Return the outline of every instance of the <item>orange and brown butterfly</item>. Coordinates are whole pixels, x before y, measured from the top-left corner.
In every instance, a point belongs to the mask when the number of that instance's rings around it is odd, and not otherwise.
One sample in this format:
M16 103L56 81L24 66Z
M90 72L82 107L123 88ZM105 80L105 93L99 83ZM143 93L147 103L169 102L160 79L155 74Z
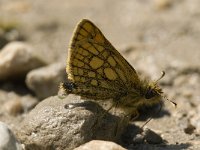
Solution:
M114 105L121 108L130 114L135 114L133 115L138 116L138 108L159 103L161 100L163 93L161 89L157 84L158 80L153 82L149 82L146 80L141 80L138 75L136 71L111 44L104 36L100 30L90 21L84 18L77 26L73 35L69 50L66 71L68 75L67 81L61 84L61 88L67 93L77 94L77 95L94 100L99 100L112 99Z

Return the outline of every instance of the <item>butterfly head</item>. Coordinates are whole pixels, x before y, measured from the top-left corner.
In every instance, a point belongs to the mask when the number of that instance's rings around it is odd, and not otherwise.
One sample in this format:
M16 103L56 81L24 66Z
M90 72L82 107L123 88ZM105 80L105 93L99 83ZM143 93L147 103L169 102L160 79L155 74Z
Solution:
M162 72L162 74L160 78L155 81L151 83L149 83L147 84L145 89L146 89L144 93L143 94L145 99L145 103L151 104L156 103L158 103L161 99L163 96L162 97L163 93L162 90L158 85L158 81L164 77L165 73L166 72Z
M144 96L146 100L150 100L151 101L146 103L152 103L150 104L154 103L157 103L163 98L168 101L175 105L175 106L178 105L174 102L169 100L164 94L162 90L158 85L158 81L164 77L165 73L166 72L162 71L162 74L160 78L153 82L154 83L148 84L148 85L145 92Z
M163 93L161 89L162 88L160 88L156 85L152 85L154 86L150 85L147 90L145 94L145 99L151 99L158 96L161 96L162 92Z
M145 103L148 104L152 104L157 103L161 100L162 96L163 93L161 88L156 84L158 83L153 82L155 83L152 83L148 85L146 90L144 94Z

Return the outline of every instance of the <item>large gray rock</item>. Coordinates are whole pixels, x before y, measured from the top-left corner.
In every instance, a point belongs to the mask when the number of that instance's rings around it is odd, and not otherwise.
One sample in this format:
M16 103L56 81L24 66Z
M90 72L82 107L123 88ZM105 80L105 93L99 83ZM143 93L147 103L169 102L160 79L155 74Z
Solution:
M113 142L108 141L94 140L92 141L91 141L85 144L80 146L80 147L75 148L74 150L126 150L126 149L119 145Z
M58 91L60 82L64 81L66 77L65 69L65 65L61 63L54 63L54 64L33 70L28 73L26 79L26 83L29 88L36 94L38 98L42 99L53 95L56 95Z
M28 44L21 42L12 42L8 44L0 51L0 80L4 80L12 78L13 79L17 79L20 77L24 77L27 73L28 72L33 69L45 65L45 62L39 58L35 55L33 49Z
M70 150L93 139L99 139L113 141L117 141L127 124L128 123L127 118L121 118L120 116L121 114L112 115L108 113L105 113L104 117L101 117L105 111L96 103L89 101L85 101L81 100L79 96L70 95L63 99L62 99L57 96L51 97L46 99L41 102L26 116L25 120L21 123L17 132L17 135L21 142L25 145L26 149L43 149L41 150L50 149L66 149Z
M7 126L7 125L2 122L0 122L0 150L22 150L22 148L20 144L16 139L11 131Z

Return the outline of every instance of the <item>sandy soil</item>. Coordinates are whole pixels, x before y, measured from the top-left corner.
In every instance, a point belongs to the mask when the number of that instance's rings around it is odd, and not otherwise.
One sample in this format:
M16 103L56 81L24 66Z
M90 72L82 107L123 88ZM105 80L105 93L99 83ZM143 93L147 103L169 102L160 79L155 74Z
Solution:
M145 149L200 149L200 92L200 45L200 1L196 0L129 0L125 1L115 0L105 0L97 1L87 0L83 1L73 0L74 1L66 0L53 1L42 0L0 0L0 22L13 22L17 24L19 33L23 35L23 39L35 48L36 53L40 55L46 62L51 63L58 61L65 63L68 45L75 26L81 19L86 18L94 22L102 31L107 38L123 55L134 67L138 71L154 79L158 78L163 69L166 73L166 77L161 81L161 85L167 96L171 100L175 101L178 105L176 109L169 103L165 100L165 105L159 116L154 117L154 119L145 126L160 134L166 142L162 145L150 144L140 144L136 145L130 144L128 148ZM0 120L16 125L22 119L19 117L7 122L5 118ZM133 123L137 125L143 124L145 121L139 120ZM22 95L28 91L20 88ZM4 91L8 93L13 91ZM0 89L1 92L5 89Z

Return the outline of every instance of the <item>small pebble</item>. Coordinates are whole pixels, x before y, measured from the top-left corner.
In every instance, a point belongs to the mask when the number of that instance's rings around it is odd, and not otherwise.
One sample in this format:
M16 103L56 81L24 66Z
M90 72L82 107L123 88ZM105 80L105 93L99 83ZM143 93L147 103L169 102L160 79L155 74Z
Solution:
M196 127L190 124L188 124L188 125L184 130L184 131L186 134L190 134L190 135L194 133L194 131L196 128Z
M150 144L159 144L163 142L163 140L160 135L159 135L153 131L149 129L145 129L144 132L146 142Z
M168 8L172 5L172 0L154 0L154 4L157 10L164 10Z
M113 142L107 141L95 140L93 140L76 148L73 150L128 150L119 145Z
M144 135L140 134L137 134L133 139L134 144L135 143L139 143L137 144L141 143L144 143Z
M19 99L15 99L13 100L8 100L5 104L4 102L4 107L3 107L6 112L13 116L15 116L23 112L23 107L21 101Z

